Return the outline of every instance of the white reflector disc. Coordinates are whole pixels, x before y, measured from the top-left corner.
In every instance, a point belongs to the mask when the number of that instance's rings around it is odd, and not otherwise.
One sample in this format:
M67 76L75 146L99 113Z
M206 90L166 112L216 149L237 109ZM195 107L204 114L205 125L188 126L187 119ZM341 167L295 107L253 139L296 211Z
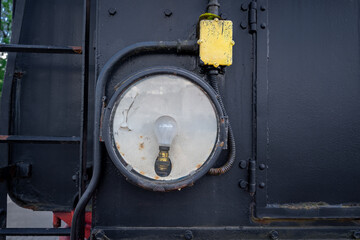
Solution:
M204 164L212 152L217 138L218 126L218 122L215 109L206 93L197 85L183 77L167 74L161 74L148 77L130 86L120 97L120 101L115 106L112 132L116 146L118 152L129 166L140 174L154 180L172 180L184 177L192 173ZM172 171L167 177L158 177L155 172L154 165L159 152L159 147L154 130L154 124L157 119L164 115L173 117L177 124L177 133L170 147L169 155L172 165Z

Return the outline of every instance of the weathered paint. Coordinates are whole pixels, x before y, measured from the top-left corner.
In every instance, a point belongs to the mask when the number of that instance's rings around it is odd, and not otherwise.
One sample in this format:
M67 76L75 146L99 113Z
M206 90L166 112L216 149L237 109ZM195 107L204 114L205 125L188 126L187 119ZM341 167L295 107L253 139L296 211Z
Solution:
M233 34L233 25L232 21L226 20L220 20L216 18L215 20L200 20L200 39L197 41L200 46L200 58L205 65L212 65L216 67L220 65L225 66L230 66L232 63L232 48L235 43L232 38Z
M126 91L121 98L115 110L113 125L113 135L117 150L128 165L140 174L155 180L169 180L178 179L188 175L200 168L208 158L213 150L216 141L218 124L216 114L213 106L208 97L199 87L187 80L179 76L171 75L157 75L146 79L135 84ZM156 119L164 115L172 116L177 121L178 127L178 132L174 139L169 151L169 155L172 165L171 173L165 177L157 176L154 168L159 152L159 147L154 130L154 124ZM118 146L122 146L120 153Z

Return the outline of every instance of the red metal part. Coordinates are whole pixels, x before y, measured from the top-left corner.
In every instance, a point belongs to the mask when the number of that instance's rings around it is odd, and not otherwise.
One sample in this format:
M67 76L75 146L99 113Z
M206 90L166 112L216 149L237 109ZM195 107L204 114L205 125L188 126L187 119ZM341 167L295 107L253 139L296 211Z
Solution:
M61 220L65 222L65 228L69 228L71 225L73 217L74 211L70 211L72 212L53 212L53 225L56 229L57 228L61 226ZM91 228L92 216L92 212L86 212L85 215L85 237L86 239L90 237ZM60 237L59 240L66 240L71 239L68 237Z

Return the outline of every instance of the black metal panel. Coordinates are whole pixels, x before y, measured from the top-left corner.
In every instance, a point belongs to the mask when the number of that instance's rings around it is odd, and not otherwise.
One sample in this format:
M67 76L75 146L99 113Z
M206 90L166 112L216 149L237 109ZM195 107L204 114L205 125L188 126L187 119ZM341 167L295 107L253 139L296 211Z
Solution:
M104 157L104 168L98 190L93 201L93 213L94 225L122 226L224 226L236 223L248 223L249 209L251 198L248 194L238 187L239 178L246 178L247 172L237 167L238 159L246 159L250 158L251 140L251 105L247 105L251 102L251 36L245 31L240 28L240 21L247 18L247 13L240 10L241 1L234 1L229 4L222 4L221 12L226 13L228 19L234 20L234 39L236 43L234 47L234 65L226 69L226 79L220 82L221 92L224 92L224 102L232 121L238 148L242 149L234 166L228 173L222 176L205 176L196 182L194 186L178 191L163 193L147 191L132 185L127 182L110 160ZM207 1L166 1L162 0L152 1L137 0L133 1L108 1L98 1L97 56L98 56L97 67L98 71L102 68L106 61L119 50L134 43L145 41L156 41L196 39L196 25L199 17L206 9ZM175 66L187 69L201 76L197 57L157 54L145 55L132 57L122 64L114 73L108 85L107 94L108 100L114 92L113 87L126 77L139 70L154 66ZM172 13L170 17L166 16L164 12L168 8ZM115 16L108 12L113 9L117 9ZM225 161L225 153L221 159Z
M359 205L360 195L354 188L360 182L357 172L360 144L359 106L360 100L359 2L347 0L340 4L336 1L260 0L250 8L249 1L222 0L220 11L223 17L234 21L234 64L226 69L226 78L220 81L220 88L234 131L238 153L236 163L229 172L221 176L204 176L191 187L167 193L153 192L136 187L126 181L103 150L101 179L92 203L94 235L132 239L183 239L294 238L360 238L356 220L360 217ZM32 164L31 177L12 179L9 185L11 196L19 205L37 210L67 211L72 209L78 193L86 185L77 186L73 178L79 169L79 145L46 144L47 139L57 143L78 143L80 135L92 140L92 135L81 132L81 61L88 62L87 56L24 53L18 54L10 53L4 88L0 135L19 135L0 141L1 167L7 165L9 145L11 166ZM91 10L97 13L97 30L91 29L90 36L96 36L96 67L90 67L90 76L94 68L98 73L113 54L127 46L143 41L196 40L198 18L206 9L207 1L179 0L101 0ZM80 46L83 21L83 2L38 0L16 5L25 7L24 21L17 15L14 22L20 31L19 20L23 25L18 43L15 33L14 43L27 44L44 44L50 46ZM164 65L184 68L205 79L197 57L172 54L138 53L117 66L107 86L106 93L108 101L115 91L114 86L134 73L145 68ZM0 231L0 235L34 234L41 235L69 234L68 230L24 229L6 229ZM89 78L89 133L93 126L93 79ZM238 187L239 180L249 181L248 190L256 190L256 203L252 195ZM0 228L4 225L4 196L0 196ZM238 162L250 158L252 165L239 168ZM91 46L89 59L91 66L95 61ZM218 162L227 160L225 151ZM0 193L6 192L6 186L2 183ZM296 218L288 222L283 218ZM90 22L96 21L93 14Z
M300 218L319 217L335 218L340 217L360 217L360 194L356 188L360 183L360 177L358 172L360 156L360 67L359 23L360 1L342 1L340 6L338 1L298 1L268 1L267 11L258 11L258 22L265 25L258 30L258 161L267 165L266 171L258 171L258 184L265 183L265 188L258 188L257 201L257 216L262 217L287 218L292 217ZM260 4L267 5L266 1L261 0Z
M11 120L11 132L2 134L55 137L80 136L81 71L81 56L71 55L26 53L18 53L15 61L9 58L8 65L14 65L15 73L7 71L8 75L14 75L14 89L12 97L11 115L3 116ZM32 164L33 176L28 179L17 179L9 182L9 193L13 200L20 205L39 210L54 210L63 211L72 209L77 191L75 182L72 177L78 169L79 160L79 145L31 145L14 143L10 147L10 163L25 162ZM18 43L30 45L81 46L82 12L82 1L58 1L54 2L44 1L32 1L26 3L23 16L16 16L14 19L22 17L22 29ZM12 92L5 84L3 92ZM1 114L7 114L4 110Z

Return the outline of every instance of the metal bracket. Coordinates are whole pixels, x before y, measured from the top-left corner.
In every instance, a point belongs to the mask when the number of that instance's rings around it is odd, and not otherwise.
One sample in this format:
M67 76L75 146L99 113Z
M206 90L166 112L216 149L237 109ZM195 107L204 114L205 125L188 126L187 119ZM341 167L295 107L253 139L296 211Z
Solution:
M222 116L220 119L221 126L224 128L224 133L223 140L224 144L222 148L225 149L229 148L228 147L228 139L229 125L229 121L228 116Z
M27 163L18 163L4 167L1 167L0 170L0 181L4 181L10 178L27 178L31 177L31 173L32 167L31 169L31 164Z
M245 30L246 29L249 27L249 33L251 34L256 32L257 30L257 4L254 0L252 1L249 2L251 3L245 2L241 5L241 10L248 13L247 15L247 19L242 19L241 23L240 24L241 29Z

